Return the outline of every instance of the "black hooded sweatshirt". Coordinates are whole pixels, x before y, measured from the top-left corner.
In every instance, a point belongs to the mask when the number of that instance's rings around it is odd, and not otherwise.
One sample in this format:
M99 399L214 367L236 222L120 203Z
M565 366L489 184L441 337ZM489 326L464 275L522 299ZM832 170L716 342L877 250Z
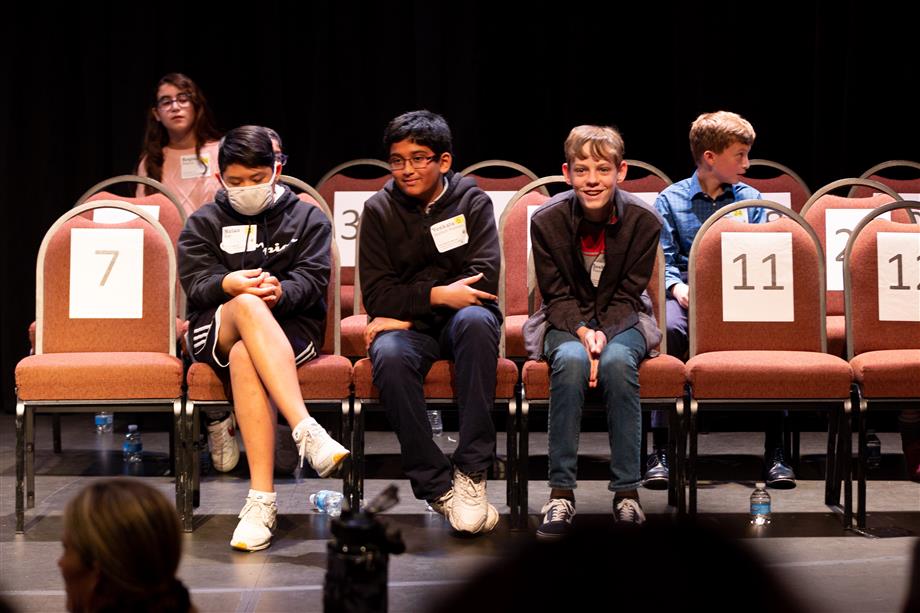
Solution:
M451 171L446 174L448 185L446 190L426 214L419 201L404 194L391 179L382 189L365 203L360 225L359 248L359 265L362 296L369 317L388 317L412 322L415 330L430 334L437 334L455 310L430 305L430 292L433 286L444 286L460 279L483 273L483 278L472 287L497 295L500 269L500 250L491 199L472 180ZM432 225L458 218L462 214L469 242L440 253L432 235ZM484 300L483 305L501 319L497 303Z
M187 315L193 329L199 316L210 317L213 309L232 298L221 287L223 279L228 273L239 270L260 268L280 279L282 295L272 310L277 319L297 319L317 347L322 346L326 308L326 293L330 272L331 223L319 208L300 201L287 187L283 187L270 208L253 217L244 216L231 207L224 188L217 192L214 203L206 204L189 218L179 238L179 273L182 286L187 295Z

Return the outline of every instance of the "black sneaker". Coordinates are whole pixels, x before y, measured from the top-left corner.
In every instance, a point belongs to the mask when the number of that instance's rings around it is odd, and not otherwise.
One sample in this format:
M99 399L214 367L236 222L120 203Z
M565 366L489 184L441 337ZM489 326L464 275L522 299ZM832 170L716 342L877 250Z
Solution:
M796 480L794 472L791 467L786 464L782 447L777 447L765 455L765 462L766 474L765 481L767 486L774 489L792 489L796 487Z
M654 490L664 490L668 488L669 476L669 465L666 451L662 449L656 449L653 453L648 456L647 465L643 487Z
M544 515L543 523L537 530L536 535L538 539L544 540L548 540L560 538L568 532L571 526L571 521L575 514L575 509L574 502L570 500L561 498L555 498L550 500L544 506L541 511Z

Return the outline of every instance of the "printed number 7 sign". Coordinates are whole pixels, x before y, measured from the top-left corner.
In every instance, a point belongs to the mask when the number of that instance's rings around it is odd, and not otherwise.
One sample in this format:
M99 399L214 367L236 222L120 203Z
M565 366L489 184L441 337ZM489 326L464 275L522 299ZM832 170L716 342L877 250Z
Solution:
M74 319L94 319L141 318L143 303L143 245L144 235L142 229L74 228L71 232L70 277L70 317Z

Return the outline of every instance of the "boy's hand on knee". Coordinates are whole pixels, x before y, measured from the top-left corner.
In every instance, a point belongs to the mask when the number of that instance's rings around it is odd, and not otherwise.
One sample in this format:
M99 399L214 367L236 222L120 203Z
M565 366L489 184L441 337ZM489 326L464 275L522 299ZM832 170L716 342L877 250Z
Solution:
M689 286L683 283L677 283L671 287L671 292L673 296L684 309L689 309Z
M232 297L245 293L256 293L249 290L258 288L265 280L270 275L262 272L261 268L255 269L247 269L235 271L227 274L222 281L222 288L224 292Z
M483 279L483 273L458 280L446 286L437 286L432 288L430 295L430 301L433 306L445 306L457 310L469 306L482 306L482 300L497 301L497 296L476 289L471 286Z
M366 345L366 350L369 350L370 346L377 334L384 331L391 330L407 329L411 328L411 322L391 318L381 317L377 317L370 322L365 329L364 337Z
M586 350L589 356L590 361L589 388L595 388L597 385L597 380L600 356L607 342L606 336L603 331L597 330L593 330L583 326L577 331L578 335Z

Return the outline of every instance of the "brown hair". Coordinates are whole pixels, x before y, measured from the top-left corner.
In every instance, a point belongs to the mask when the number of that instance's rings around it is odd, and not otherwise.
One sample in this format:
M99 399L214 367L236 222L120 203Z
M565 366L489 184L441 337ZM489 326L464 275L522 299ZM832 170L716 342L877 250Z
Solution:
M180 73L169 73L160 79L154 91L153 108L157 102L155 98L160 87L165 84L172 85L190 96L195 113L192 129L195 135L195 146L196 156L200 157L201 147L209 141L220 139L221 134L214 125L213 117L203 93L189 77ZM166 130L153 114L148 111L140 162L144 164L147 176L159 182L162 178L162 168L164 160L163 148L169 143L169 136ZM158 191L149 186L145 186L145 193L150 194Z
M189 611L191 606L187 589L175 576L181 556L181 529L175 509L160 492L137 480L121 479L108 479L95 482L82 489L66 506L63 519L64 529L69 543L79 555L85 567L97 567L101 577L91 596L90 611L118 610L147 611Z
M706 150L719 154L736 142L751 146L756 136L752 124L736 113L724 111L716 112L702 114L692 123L689 136L691 151L695 162L698 164Z
M572 129L567 138L564 145L565 156L567 163L571 164L578 158L582 157L586 146L591 157L598 160L609 160L618 166L624 160L625 152L625 146L621 135L615 128L607 126L581 125Z

